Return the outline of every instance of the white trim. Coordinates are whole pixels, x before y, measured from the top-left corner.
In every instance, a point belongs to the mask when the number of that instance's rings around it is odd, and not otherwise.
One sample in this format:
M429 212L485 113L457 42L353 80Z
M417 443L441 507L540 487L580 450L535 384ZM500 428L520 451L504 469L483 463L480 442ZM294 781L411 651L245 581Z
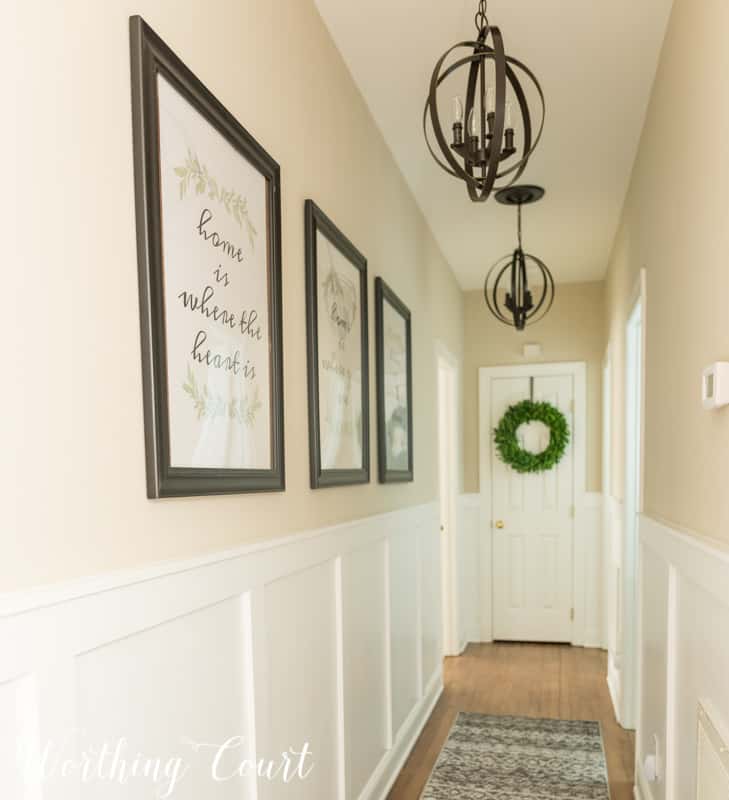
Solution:
M388 751L393 747L393 723L392 706L393 698L392 675L392 632L391 621L392 617L391 596L391 586L389 578L391 573L390 554L390 542L388 538L384 543L384 554L386 579L384 583L384 618L383 622L384 630L385 676L385 695L384 699L385 711L385 746Z
M679 578L676 566L671 564L669 568L667 607L666 709L665 761L661 775L666 785L665 800L676 800L675 789L676 773L675 768L678 749L677 711L678 663L680 657L679 644L678 612L679 608ZM640 678L641 684L645 677L641 674Z
M334 563L336 652L337 696L337 784L339 795L339 800L346 800L346 732L344 686L344 631L343 608L342 569L342 557L338 556Z
M653 800L653 795L649 785L645 780L641 768L639 767L636 774L636 778L634 786L634 797L638 800Z
M436 400L439 444L438 449L438 459L442 457L440 443L441 410L440 405L440 369L442 364L450 370L449 387L454 394L449 399L448 420L451 435L447 449L448 453L450 481L448 502L445 504L447 517L445 527L445 536L441 536L441 566L442 572L443 651L444 655L458 655L460 643L458 634L459 606L460 601L457 568L457 529L458 525L457 510L461 455L460 445L461 437L459 430L461 415L458 411L461 406L460 383L460 362L441 340L435 340L434 345L435 371L436 377ZM441 509L444 504L441 497Z
M557 362L552 363L524 364L479 368L479 462L481 513L481 639L486 642L491 641L493 632L492 570L491 456L491 443L489 438L487 447L483 436L490 434L490 381L494 378L525 377L537 377L569 374L573 376L575 409L572 437L574 451L573 494L576 516L573 533L577 523L577 514L585 508L586 480L586 441L587 419L586 386L586 362ZM572 630L572 644L583 645L585 637L584 632L585 616L584 561L578 558L576 547L577 542L573 535L573 604L575 611L575 620Z
M475 508L480 510L480 495L476 492L471 493L464 493L460 496L462 504L466 507L471 508Z
M626 325L626 330L638 306L640 308L641 330L640 350L641 370L640 398L641 402L640 409L640 459L641 469L638 478L638 513L643 513L644 491L644 481L645 471L643 467L645 463L645 404L646 362L647 280L647 272L645 268L641 268L634 284L630 297L628 321Z
M162 561L143 566L90 576L74 580L44 585L14 592L0 593L0 619L67 602L72 600L150 581L161 577L177 575L248 556L253 556L277 549L308 544L313 540L325 537L337 536L366 523L384 523L394 512L383 512L315 529L268 539L261 539L236 547L188 558ZM424 510L438 506L437 501L413 506L401 510Z
M612 541L612 526L610 501L612 489L612 443L613 421L612 396L613 383L612 362L612 350L608 344L604 357L602 371L602 483L603 511L601 532L602 538L602 624L604 644L608 647L611 614L610 605L610 582L612 575L611 545Z
M664 591L642 596L641 615L643 622L640 649L653 654L652 665L660 674L641 674L641 685L665 686L665 696L644 692L637 741L637 760L646 756L647 742L654 734L666 744L661 768L666 800L686 797L686 788L695 785L697 760L696 737L698 714L701 705L710 703L717 721L729 720L729 694L724 676L729 673L729 552L725 543L713 541L679 529L661 520L642 513L639 523L643 570L649 570ZM650 788L637 769L644 800L653 800Z
M677 565L682 576L693 582L709 593L722 605L729 606L729 548L722 542L716 541L675 528L650 515L640 514L640 528L641 542L668 563Z
M619 710L620 712L620 674L611 659L608 658L607 684L615 715L617 722L620 723Z
M278 677L272 677L269 659L289 647L288 610L297 607L313 621L311 631L295 640L298 649L310 649L297 679L310 681L312 695L302 695L301 709L291 711L307 729L325 731L331 794L341 800L352 792L365 800L384 798L442 692L442 660L433 643L438 639L439 601L431 589L439 573L438 505L430 502L304 534L190 560L174 562L5 597L0 627L0 684L12 708L28 680L38 688L32 709L0 717L0 741L11 741L38 721L30 748L50 738L60 742L65 732L84 728L88 703L80 703L89 684L78 680L83 662L85 680L103 686L105 664L120 672L137 652L152 653L172 642L191 662L188 681L200 674L208 677L174 702L185 703L192 696L190 723L228 725L221 716L202 717L233 684L241 696L241 731L215 730L211 735L243 734L260 758L269 755L289 720L289 704L272 703L272 693L292 686L279 661ZM125 714L133 684L131 680L100 696L93 710L97 721ZM198 635L203 624L217 642L240 642L240 658L209 659L206 651L196 652L188 637ZM151 696L169 680L169 672L152 657L137 668ZM148 708L144 724L163 730L171 703L169 693L160 690L160 706ZM348 664L362 652L361 622L366 622L369 669L348 671ZM301 800L318 800L307 783L296 789ZM383 750L377 764L366 761L374 743ZM80 790L75 774L67 787L69 796ZM405 543L414 560L406 567L402 555ZM141 725L138 714L129 735L132 741ZM322 664L310 658L322 644ZM4 775L0 780L0 796L7 794ZM256 798L256 786L252 782L245 792ZM311 598L300 586L317 587ZM103 652L102 662L84 657ZM393 729L394 708L398 708L397 731ZM317 687L319 667L326 680ZM406 695L407 709L395 702ZM292 668L297 654L291 648Z
M645 465L645 414L646 272L643 267L639 273L631 294L632 303L625 327L625 423L624 436L625 472L623 540L621 570L622 578L622 629L623 635L621 677L622 700L620 717L623 725L628 729L638 728L640 707L639 680L641 666L638 644L640 632L638 614L640 598L640 553L638 529L638 515L642 512ZM631 467L630 452L635 450L635 421L636 409L638 417L637 424L638 446L636 475ZM639 323L640 337L635 357L631 359L631 334ZM637 385L632 379L631 371L639 366L639 379Z
M459 596L459 653L464 651L469 642L480 642L480 594L481 590L480 571L480 501L478 493L460 494L458 502L457 541L459 572L458 588Z
M368 782L360 794L358 800L385 800L407 759L414 747L418 738L443 692L443 685L442 676L439 672L434 674L429 682L423 701L415 707L403 725L391 750L384 756Z

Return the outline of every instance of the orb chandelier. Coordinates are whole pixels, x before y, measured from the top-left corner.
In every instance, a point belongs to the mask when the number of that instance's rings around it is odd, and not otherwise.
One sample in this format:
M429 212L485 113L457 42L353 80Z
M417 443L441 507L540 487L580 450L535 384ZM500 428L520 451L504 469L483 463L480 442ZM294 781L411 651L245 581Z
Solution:
M486 14L487 0L480 0L475 20L478 33L476 41L463 41L451 47L438 61L433 72L423 117L423 129L429 151L438 164L449 174L465 181L471 201L482 202L488 199L498 179L509 178L505 186L515 183L523 172L542 135L545 112L544 95L535 75L521 62L505 53L503 39L499 29L489 24ZM438 89L447 78L463 68L468 70L464 104L461 94L453 98L452 139L449 143L441 125L437 101ZM536 89L541 105L541 116L535 137L531 114L522 82L526 77ZM521 132L521 150L517 145L517 129ZM471 52L467 55L454 53L464 48ZM435 139L434 145L429 134L429 126ZM514 128L514 120L521 120L518 128ZM456 59L447 65L451 56ZM436 146L443 158L439 157Z
M537 186L520 185L502 189L496 195L496 201L506 205L517 206L518 226L518 245L512 254L501 259L491 267L484 283L484 295L488 308L498 320L519 330L542 319L552 306L555 292L554 280L548 268L540 259L522 250L522 206L536 202L544 196L544 189ZM535 282L529 283L529 272L537 278L536 285L540 287L535 290Z

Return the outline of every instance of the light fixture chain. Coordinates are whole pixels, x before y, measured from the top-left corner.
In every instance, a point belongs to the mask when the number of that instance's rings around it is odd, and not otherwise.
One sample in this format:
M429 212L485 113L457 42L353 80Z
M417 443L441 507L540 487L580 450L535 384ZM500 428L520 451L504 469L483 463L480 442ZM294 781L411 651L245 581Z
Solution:
M475 16L475 22L476 28L479 34L488 29L487 8L487 0L479 0L478 10Z
M523 250L522 243L522 203L518 203L518 246L519 250Z

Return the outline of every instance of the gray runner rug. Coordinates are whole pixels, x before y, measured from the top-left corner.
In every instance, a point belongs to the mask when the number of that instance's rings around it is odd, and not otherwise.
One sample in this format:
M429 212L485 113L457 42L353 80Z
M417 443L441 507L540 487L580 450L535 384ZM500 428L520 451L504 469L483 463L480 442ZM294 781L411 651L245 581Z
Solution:
M422 800L610 800L603 743L599 722L593 721L568 721L459 713L422 795Z

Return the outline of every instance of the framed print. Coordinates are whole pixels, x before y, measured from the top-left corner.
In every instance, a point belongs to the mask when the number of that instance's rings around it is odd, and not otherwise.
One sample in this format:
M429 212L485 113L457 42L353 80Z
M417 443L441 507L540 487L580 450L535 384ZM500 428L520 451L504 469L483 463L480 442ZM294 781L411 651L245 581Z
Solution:
M137 234L148 496L155 497L284 490L284 477L279 166L138 15L130 19Z
M316 488L369 482L370 477L369 450L368 308L367 303L367 263L364 257L312 200L307 200L305 207L309 421L311 487Z
M376 362L377 380L378 468L380 483L413 481L412 375L411 356L411 315L409 310L381 278L377 276L375 283Z

